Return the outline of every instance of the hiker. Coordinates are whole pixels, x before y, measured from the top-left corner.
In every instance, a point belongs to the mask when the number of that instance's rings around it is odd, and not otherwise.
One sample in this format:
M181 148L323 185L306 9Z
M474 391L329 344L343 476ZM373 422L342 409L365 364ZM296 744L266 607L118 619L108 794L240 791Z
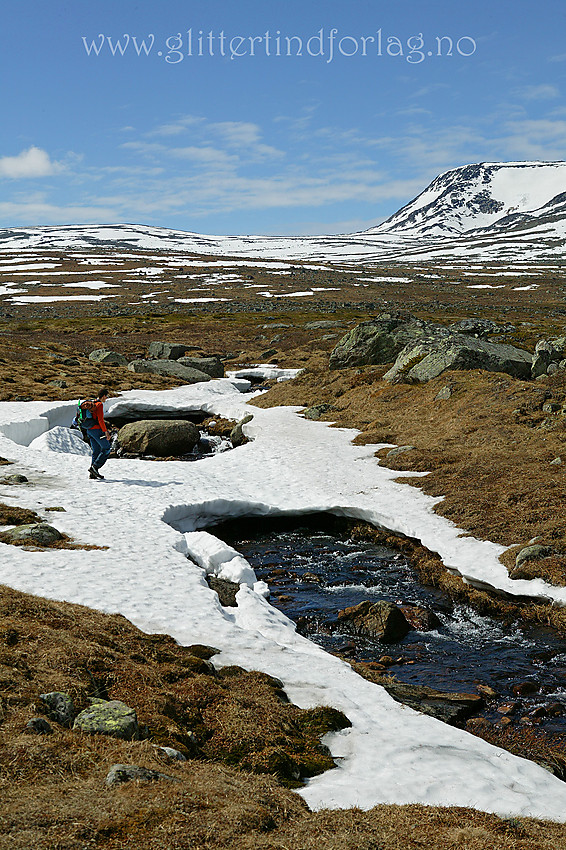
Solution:
M86 430L92 451L92 460L89 470L89 478L103 480L104 478L99 471L106 461L111 449L111 443L108 437L108 433L103 414L103 405L110 393L107 388L102 388L99 392L96 400L88 399L79 403L80 415L79 423L82 429Z

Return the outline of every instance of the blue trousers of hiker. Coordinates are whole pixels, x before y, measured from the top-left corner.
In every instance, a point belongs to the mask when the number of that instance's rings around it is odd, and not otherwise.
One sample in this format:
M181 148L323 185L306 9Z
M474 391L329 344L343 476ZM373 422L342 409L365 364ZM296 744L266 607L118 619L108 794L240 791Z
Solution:
M111 444L100 428L91 428L87 431L92 451L92 467L99 470L105 463L111 450Z

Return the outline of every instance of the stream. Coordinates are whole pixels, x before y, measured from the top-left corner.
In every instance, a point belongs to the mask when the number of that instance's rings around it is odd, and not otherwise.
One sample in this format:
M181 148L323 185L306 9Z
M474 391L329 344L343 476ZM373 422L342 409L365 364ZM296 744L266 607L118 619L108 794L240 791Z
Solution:
M257 518L228 522L209 530L239 551L253 567L258 577L270 584L270 602L297 623L298 630L330 652L338 652L355 661L376 662L386 656L386 669L401 682L450 692L477 693L477 686L489 686L496 693L477 714L496 722L507 716L507 723L540 726L548 733L566 733L566 642L550 629L515 623L509 626L501 621L481 615L468 606L454 603L446 593L420 584L418 575L404 555L383 546L351 539L334 516L320 514L307 517L287 517L265 520ZM338 622L338 611L368 600L420 606L435 612L441 624L431 631L411 631L400 641L384 644L377 639L356 634L348 623Z

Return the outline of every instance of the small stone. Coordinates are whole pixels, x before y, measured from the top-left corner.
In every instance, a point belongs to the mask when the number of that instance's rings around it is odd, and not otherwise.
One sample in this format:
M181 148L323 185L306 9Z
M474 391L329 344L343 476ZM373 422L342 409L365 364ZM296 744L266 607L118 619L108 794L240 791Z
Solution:
M505 703L500 705L496 707L497 712L503 715L508 715L512 714L516 711L517 707L517 702L512 702L510 703Z
M452 389L448 386L444 386L438 393L435 398L435 401L443 400L447 400L451 398L452 394Z
M110 769L106 778L106 784L111 787L116 786L131 781L153 782L161 779L176 782L181 781L175 777L160 773L157 771L135 765L114 764Z
M489 699L496 698L498 694L491 686L483 684L479 684L477 687L478 692L483 696Z
M390 460L401 454L411 451L416 449L416 447L411 445L404 445L390 450L386 455L386 458Z
M65 508L61 506L48 506L50 507L46 507L43 509L47 512L66 512Z
M547 715L547 710L545 706L538 706L528 713L528 717L538 719L536 718L541 718Z
M34 734L41 735L48 734L52 734L53 730L51 726L45 719L40 717L36 717L28 721L25 731Z
M74 358L66 358L62 360L62 364L68 367L75 367L80 366L80 362L78 359Z
M64 380L60 379L56 379L49 382L49 386L51 386L59 388L67 388L68 386L67 382Z
M512 722L511 718L507 716L503 716L497 721L497 725L504 726L508 726L512 724Z
M178 750L167 746L161 746L156 748L159 752L170 759L176 761L186 762L187 760L186 756Z
M561 465L562 464L562 460L560 456L559 456L550 462L550 465L557 466Z
M230 439L234 447L238 447L244 445L248 440L242 430L244 425L252 421L253 417L253 414L246 414L230 432Z

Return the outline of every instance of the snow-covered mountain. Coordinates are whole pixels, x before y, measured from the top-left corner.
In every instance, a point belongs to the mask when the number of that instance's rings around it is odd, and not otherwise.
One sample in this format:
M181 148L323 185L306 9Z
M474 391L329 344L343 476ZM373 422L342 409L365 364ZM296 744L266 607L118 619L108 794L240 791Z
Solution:
M149 226L128 224L44 226L0 229L0 253L40 250L136 249L233 257L280 259L290 261L324 261L340 263L453 261L482 263L489 262L555 262L566 259L566 162L538 162L483 163L465 166L441 174L418 196L381 224L361 233L310 237L214 236Z
M380 225L366 232L378 234L393 233L414 236L418 234L435 237L460 234L480 228L484 229L495 225L499 231L507 226L514 226L519 220L528 221L548 213L566 210L566 162L512 162L508 163L483 163L461 167L441 174L417 197Z

